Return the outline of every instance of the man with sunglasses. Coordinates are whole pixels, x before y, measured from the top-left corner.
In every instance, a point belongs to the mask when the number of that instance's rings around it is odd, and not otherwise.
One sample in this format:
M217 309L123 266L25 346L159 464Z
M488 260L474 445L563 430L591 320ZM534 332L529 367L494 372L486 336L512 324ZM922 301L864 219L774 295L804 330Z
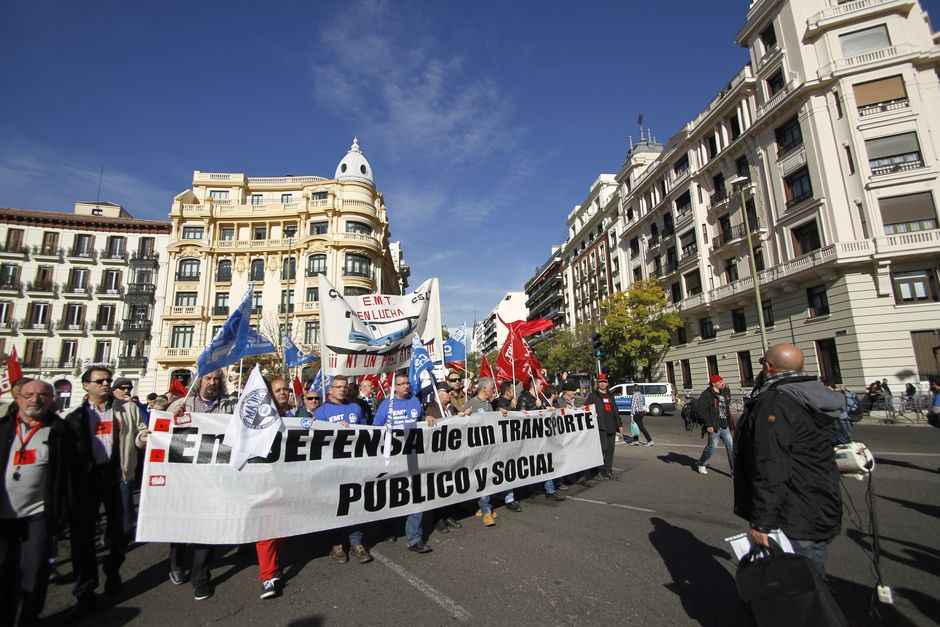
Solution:
M99 509L103 504L107 516L106 535L108 543L108 553L103 562L103 570L106 576L105 591L109 596L116 596L120 591L122 583L119 571L124 559L132 524L132 510L131 491L134 484L139 451L145 448L149 432L135 403L118 399L112 393L113 372L102 366L92 366L83 373L81 380L87 396L85 401L65 418L77 432L80 475L76 479L78 489L71 528L71 545L76 581L73 594L78 601L68 616L72 620L77 620L87 615L96 605L95 590L99 582L95 543L95 530Z
M469 415L464 413L464 407L467 401L467 395L464 389L464 381L459 372L453 369L448 371L447 382L451 388L451 393L450 395L451 403L457 410L460 415Z
M302 404L297 413L297 417L313 417L316 410L320 406L321 400L319 392L313 389L309 389L304 394L302 398Z

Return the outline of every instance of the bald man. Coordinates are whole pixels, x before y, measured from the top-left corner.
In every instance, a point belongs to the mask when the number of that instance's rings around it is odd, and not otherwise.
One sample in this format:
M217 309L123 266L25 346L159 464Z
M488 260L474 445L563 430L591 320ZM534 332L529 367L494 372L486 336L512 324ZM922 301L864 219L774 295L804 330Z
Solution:
M834 451L834 424L845 407L844 395L827 388L815 377L803 371L804 358L801 349L791 344L775 344L768 349L761 360L766 380L749 400L739 423L735 445L734 512L749 522L751 542L765 546L769 545L768 532L780 528L791 541L796 552L809 558L824 579L828 545L840 531L842 507Z

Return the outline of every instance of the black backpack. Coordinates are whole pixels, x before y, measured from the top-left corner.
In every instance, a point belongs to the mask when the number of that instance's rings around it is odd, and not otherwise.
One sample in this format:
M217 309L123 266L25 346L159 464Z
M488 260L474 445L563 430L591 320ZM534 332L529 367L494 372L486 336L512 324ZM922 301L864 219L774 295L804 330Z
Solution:
M681 416L684 423L685 430L690 433L694 430L696 426L701 427L704 423L697 406L698 404L698 399L690 399L685 402L681 411Z

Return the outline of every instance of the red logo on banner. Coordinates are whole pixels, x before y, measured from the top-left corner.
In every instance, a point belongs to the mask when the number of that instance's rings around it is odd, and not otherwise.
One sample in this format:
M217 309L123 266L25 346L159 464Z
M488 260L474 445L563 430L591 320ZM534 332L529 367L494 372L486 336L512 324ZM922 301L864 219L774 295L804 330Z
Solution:
M165 461L165 449L152 449L150 452L150 463L161 463Z
M164 432L168 432L170 429L170 419L156 419L154 426L154 431Z
M149 486L154 487L162 487L166 485L166 475L151 475L149 478Z
M189 424L193 421L189 412L183 414L178 416L174 416L174 421L176 425L182 425Z

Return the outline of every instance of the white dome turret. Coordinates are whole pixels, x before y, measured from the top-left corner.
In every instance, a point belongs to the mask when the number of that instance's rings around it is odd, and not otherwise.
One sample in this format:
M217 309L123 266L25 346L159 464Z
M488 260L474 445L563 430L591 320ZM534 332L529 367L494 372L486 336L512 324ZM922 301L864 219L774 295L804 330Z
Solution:
M337 167L335 174L335 180L348 180L360 182L375 187L371 166L360 150L358 140L355 136L353 142L349 150Z

